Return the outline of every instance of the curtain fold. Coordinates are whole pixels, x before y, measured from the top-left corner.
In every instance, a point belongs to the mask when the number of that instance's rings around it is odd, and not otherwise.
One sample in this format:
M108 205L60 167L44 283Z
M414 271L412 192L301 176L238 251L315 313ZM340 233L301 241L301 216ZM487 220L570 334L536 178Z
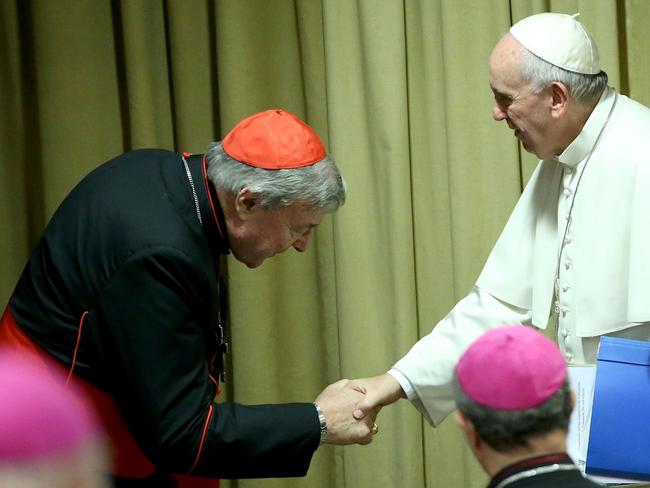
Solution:
M578 13L598 41L603 68L610 74L610 84L648 106L650 102L650 67L645 61L650 50L650 3L644 0L492 0L485 2L449 0L141 0L2 0L0 8L0 303L7 301L31 248L60 201L87 172L124 151L146 146L200 153L243 117L268 108L285 108L313 125L341 169L349 188L348 203L318 227L309 250L303 254L290 251L251 271L229 256L227 262L232 350L223 400L251 403L312 401L327 384L337 380L383 373L469 291L535 165L536 159L522 150L506 126L491 120L492 95L488 83L488 58L495 43L514 21L541 11ZM315 454L309 474L303 479L223 481L224 487L368 487L387 486L480 488L488 480L450 419L434 431L405 400L380 412L379 433L371 446L323 447Z

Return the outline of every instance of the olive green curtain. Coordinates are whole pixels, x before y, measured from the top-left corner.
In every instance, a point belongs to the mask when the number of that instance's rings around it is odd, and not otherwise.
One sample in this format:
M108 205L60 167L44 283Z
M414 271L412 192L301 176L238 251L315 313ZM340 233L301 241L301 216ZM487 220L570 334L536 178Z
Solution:
M136 147L156 147L201 152L245 115L278 106L302 116L318 131L341 168L349 187L348 203L318 228L312 247L303 256L291 251L251 271L231 259L228 263L231 338L230 375L224 398L244 403L312 401L324 386L339 379L379 374L389 368L470 289L536 161L521 150L505 125L492 122L487 63L491 48L512 22L539 11L577 12L598 40L603 66L615 88L650 106L650 39L645 32L650 21L650 3L645 0L219 0L0 0L0 303L6 303L31 247L63 197L83 175L108 158ZM306 478L291 480L244 480L223 482L225 487L482 487L487 480L451 420L432 430L405 400L380 413L380 432L372 446L320 447Z

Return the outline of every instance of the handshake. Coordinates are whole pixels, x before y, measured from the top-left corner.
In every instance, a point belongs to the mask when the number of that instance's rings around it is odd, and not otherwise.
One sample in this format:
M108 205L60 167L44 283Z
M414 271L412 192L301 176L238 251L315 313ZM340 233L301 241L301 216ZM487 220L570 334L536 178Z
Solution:
M352 380L343 379L326 387L314 401L324 415L327 428L327 443L339 445L356 444L369 444L378 430L375 420L382 406L394 403L405 395L399 383L389 373L374 377Z

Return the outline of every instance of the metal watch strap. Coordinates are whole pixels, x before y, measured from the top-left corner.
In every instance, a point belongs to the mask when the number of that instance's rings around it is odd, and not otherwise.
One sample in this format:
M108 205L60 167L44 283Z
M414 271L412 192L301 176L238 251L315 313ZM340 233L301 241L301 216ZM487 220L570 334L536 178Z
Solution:
M326 421L325 416L322 410L318 404L314 403L317 412L320 425L320 445L326 442L328 437L328 433Z

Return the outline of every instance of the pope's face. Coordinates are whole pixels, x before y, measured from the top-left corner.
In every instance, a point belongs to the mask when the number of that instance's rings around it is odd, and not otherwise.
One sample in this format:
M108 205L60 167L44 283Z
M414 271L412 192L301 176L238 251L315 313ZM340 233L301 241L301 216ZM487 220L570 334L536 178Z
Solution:
M552 157L555 153L555 143L553 133L553 119L551 115L552 97L547 88L538 93L534 93L529 82L523 79L520 73L519 64L521 52L523 48L511 35L507 34L499 42L494 49L490 58L490 85L494 94L493 117L496 121L504 120L522 144L525 150L537 155L541 159Z
M240 261L250 268L258 267L268 258L281 253L292 247L300 252L304 252L307 248L314 229L322 220L326 212L322 209L314 209L295 202L290 206L272 210L265 209L256 204L251 207L242 210L241 219L237 232L230 235L230 243L233 254Z

